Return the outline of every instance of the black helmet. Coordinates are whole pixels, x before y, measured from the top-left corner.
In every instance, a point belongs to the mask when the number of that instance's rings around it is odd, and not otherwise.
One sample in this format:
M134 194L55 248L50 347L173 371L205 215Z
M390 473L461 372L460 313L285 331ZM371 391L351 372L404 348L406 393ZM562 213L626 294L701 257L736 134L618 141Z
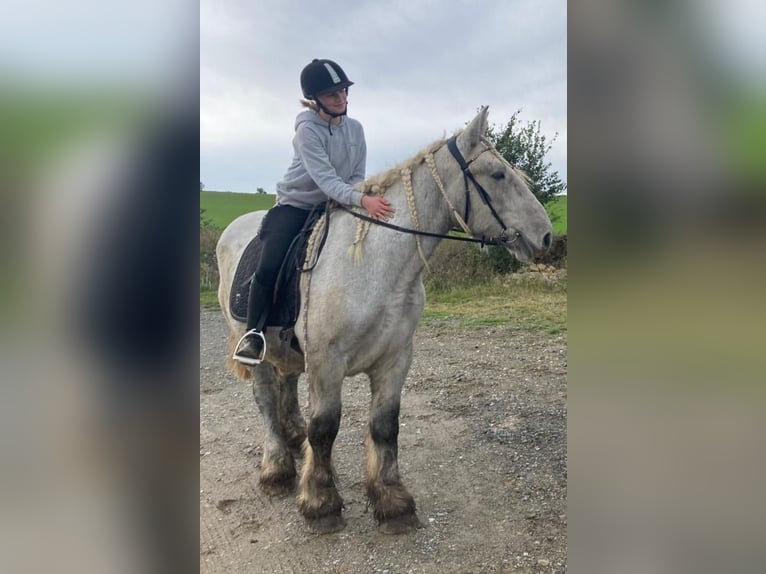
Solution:
M304 97L308 99L313 99L317 96L336 91L353 85L341 67L336 63L327 59L314 59L301 71L300 82Z

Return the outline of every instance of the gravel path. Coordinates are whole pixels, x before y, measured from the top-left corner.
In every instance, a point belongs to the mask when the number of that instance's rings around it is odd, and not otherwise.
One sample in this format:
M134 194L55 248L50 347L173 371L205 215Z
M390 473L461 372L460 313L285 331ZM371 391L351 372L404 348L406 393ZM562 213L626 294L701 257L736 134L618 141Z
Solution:
M366 376L346 379L343 395L343 416L334 454L339 490L345 502L346 529L338 533L322 536L311 534L302 522L294 497L270 498L257 489L262 423L249 384L240 382L223 369L227 327L219 312L203 310L200 315L200 568L203 573L277 573L281 572L388 573L562 572L566 570L566 336L502 327L456 331L447 327L421 326L417 330L415 355L402 398L399 459L402 478L417 502L419 516L425 527L413 533L394 537L377 533L371 511L366 513L363 479L364 437L369 398ZM304 379L299 383L302 406L307 405Z

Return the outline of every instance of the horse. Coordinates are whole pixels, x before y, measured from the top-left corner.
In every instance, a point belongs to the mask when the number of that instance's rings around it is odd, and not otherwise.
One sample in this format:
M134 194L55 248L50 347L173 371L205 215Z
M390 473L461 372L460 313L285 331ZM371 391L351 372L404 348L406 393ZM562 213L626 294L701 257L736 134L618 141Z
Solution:
M229 359L228 366L240 380L253 379L253 394L266 426L259 484L268 495L285 495L294 489L297 476L295 458L304 457L296 502L311 530L323 534L344 528L343 500L336 487L331 453L341 420L341 390L344 378L364 372L370 380L371 404L366 436L366 492L380 531L391 534L407 532L420 526L414 499L402 482L398 466L400 396L413 356L413 336L426 302L422 275L439 242L453 229L460 227L478 242L502 244L519 259L527 262L551 246L552 230L546 211L531 192L525 174L508 163L486 139L488 108L483 106L475 118L452 138L437 141L406 161L357 185L361 192L383 194L397 211L385 228L383 222L359 219L359 208L328 211L317 226L327 226L323 249L300 281L301 304L294 330L300 349L280 339L278 326L266 329L267 353L263 363L248 367ZM231 316L228 300L237 264L246 246L256 234L265 212L252 212L235 219L222 233L216 249L220 274L219 301L231 331L230 350L244 333L245 325ZM305 371L309 393L308 425L298 405L297 381Z

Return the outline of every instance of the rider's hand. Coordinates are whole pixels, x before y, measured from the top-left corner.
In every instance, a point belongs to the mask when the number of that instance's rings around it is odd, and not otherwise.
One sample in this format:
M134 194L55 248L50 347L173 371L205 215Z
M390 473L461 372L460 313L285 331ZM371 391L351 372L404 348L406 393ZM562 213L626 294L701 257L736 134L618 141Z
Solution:
M385 221L391 218L394 214L394 210L391 206L388 200L382 197L371 195L363 195L361 203L363 207L367 210L371 217Z

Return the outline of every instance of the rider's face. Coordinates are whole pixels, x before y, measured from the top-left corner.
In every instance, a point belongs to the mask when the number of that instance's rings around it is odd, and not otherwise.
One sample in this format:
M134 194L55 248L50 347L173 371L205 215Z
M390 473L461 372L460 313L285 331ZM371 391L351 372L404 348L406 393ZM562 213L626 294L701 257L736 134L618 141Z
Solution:
M318 98L322 105L328 109L333 113L342 113L345 111L347 103L347 91L344 87L344 89L318 96Z

